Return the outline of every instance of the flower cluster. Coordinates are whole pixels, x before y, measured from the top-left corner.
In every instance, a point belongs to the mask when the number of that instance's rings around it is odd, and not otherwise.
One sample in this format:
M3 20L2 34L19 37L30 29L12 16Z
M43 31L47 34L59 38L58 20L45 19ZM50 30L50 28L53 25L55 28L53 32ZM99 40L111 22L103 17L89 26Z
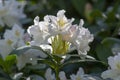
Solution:
M85 74L83 68L80 67L76 74L72 74L70 75L70 79L69 80L95 80L99 79L100 78L95 78L92 76ZM52 71L49 67L46 71L45 76L46 80L56 80L55 75L56 74L52 73ZM65 74L64 70L63 72L62 70L60 73L59 71L59 76L60 80L68 80Z
M67 79L66 75L64 71L59 72L59 76L60 80L100 80L100 78L86 74L84 72L83 68L80 67L76 74L72 74L70 75L70 79ZM37 80L56 80L55 75L51 68L48 68L45 73L45 75L44 73L45 79L43 77L39 76L37 76L37 79L35 79L35 75L33 79ZM34 76L31 76L26 79L28 80L32 79L32 77Z
M93 36L94 35L90 34L89 30L83 27L84 21L82 20L81 19L79 25L75 24L73 24L71 23L75 20L73 18L71 19L66 19L68 18L64 15L65 13L65 11L64 10L60 10L61 11L58 11L57 15L58 16L48 15L44 17L44 21L40 21L39 23L39 17L37 16L34 20L34 25L30 26L27 31L28 31L28 32L33 38L33 40L29 43L32 45L37 45L39 46L43 44L50 44L52 48L52 53L55 54L59 55L63 55L72 48L73 48L77 49L78 53L82 56L87 55L87 51L89 51L89 47L88 44L93 41Z
M23 30L20 26L19 27L16 23L12 28L11 30L6 30L3 36L4 39L0 39L0 45L3 47L0 47L0 52L2 57L5 59L6 55L7 57L9 53L10 54L11 51L18 48L19 47L21 47L25 45L24 34L24 28Z
M109 78L115 80L119 80L120 78L120 53L119 53L113 57L112 56L108 57L108 63L110 67L109 69L103 72L101 76L105 79Z
M16 54L16 65L13 66L17 67L18 72L19 71L23 71L23 72L17 73L17 72L13 73L14 77L12 78L15 80L17 79L18 80L22 79L23 73L24 75L24 68L28 67L31 68L34 66L33 70L34 68L35 70L35 66L38 66L40 70L43 66L45 71L46 69L46 72L44 72L44 75L29 75L25 76L26 80L34 79L37 80L97 80L101 79L92 75L85 74L84 70L80 67L77 72L76 74L70 73L72 74L67 75L64 70L62 72L61 70L64 65L68 62L69 64L69 59L63 59L65 58L63 57L68 55L66 53L72 50L76 49L78 53L77 57L81 56L80 57L76 63L79 63L79 60L85 59L87 55L87 52L90 50L89 43L93 41L93 36L87 28L83 27L84 22L81 18L79 25L77 24L73 24L74 18L68 19L65 15L65 10L62 10L58 11L57 16L49 15L47 15L45 16L43 21L39 21L39 16L35 17L34 21L34 25L28 27L27 32L29 33L25 33L25 30L17 24L13 24L11 21L9 25L9 22L3 21L5 20L4 18L8 15L13 15L18 17L12 18L16 21L18 21L15 19L21 18L17 16L21 14L22 18L26 16L23 13L23 6L18 2L14 0L10 1L1 1L1 5L2 4L0 7L2 7L0 11L5 10L5 11L0 17L1 22L0 25L4 26L7 23L10 27L12 24L14 26L10 29L6 29L4 34L1 36L0 43L0 53L4 63L6 60L8 55L9 57L10 55L10 53L15 54ZM16 12L9 12L8 6L11 2L12 4L12 6L10 7L10 11L16 9ZM104 79L104 72L102 76ZM4 67L4 64L1 66ZM12 3L17 2L14 4ZM14 8L11 8L13 7L14 5ZM18 23L17 22L13 22L16 23ZM6 71L7 73L7 68Z
M0 53L3 59L5 60L6 58L12 51L17 49L17 48L19 49L20 47L27 46L27 42L30 41L30 36L26 33L25 33L24 29L16 24L11 28L13 29L7 29L4 34L3 37L3 39L0 39L0 46L3 46L1 47L0 48ZM34 65L37 64L37 57L39 56L43 58L47 57L46 56L42 51L34 49L31 49L26 51L22 54L20 53L18 57L17 55L17 66L19 70L23 68L26 64L26 63L30 63Z
M23 9L25 5L25 2L19 2L15 0L0 0L0 25L2 26L6 25L10 27L14 25L16 22L16 24L20 24L19 20L26 17L27 16L23 13Z
M117 3L116 6L118 7L111 9L104 13L100 11L96 10L94 12L94 4L100 2L97 0L92 0L92 5L87 1L84 3L85 7L85 12L84 17L87 22L86 25L92 26L88 28L94 33L92 35L89 30L83 26L84 22L81 18L79 24L74 23L75 18L67 18L65 14L66 10L59 10L56 15L46 15L41 21L37 15L34 19L34 24L26 28L21 25L24 23L24 26L31 24L31 18L27 19L26 16L33 17L44 9L49 8L47 9L52 10L50 6L49 1L45 0L38 1L12 0L0 0L0 76L0 80L56 80L120 80L120 41L119 36L120 34L119 23L114 27L109 23L119 21L119 15L115 16L116 12L119 13L116 8L120 9ZM73 6L77 10L80 6L76 6L77 2L72 0ZM93 41L95 35L95 39L91 46L92 48L90 52L88 53L90 49L89 43ZM82 16L82 9L79 9L80 16ZM25 11L27 14L24 14L24 8L25 6ZM28 15L32 12L36 12L35 13ZM98 15L99 19L95 19ZM106 61L108 56L108 64ZM102 0L102 3L105 3L104 0ZM43 7L43 3L44 4L46 8ZM33 11L35 10L41 10L39 11ZM105 36L104 33L108 33ZM88 54L92 52L94 54ZM41 14L38 16L43 16ZM62 3L62 1L59 2ZM53 6L54 8L54 3ZM112 14L112 19L111 17Z

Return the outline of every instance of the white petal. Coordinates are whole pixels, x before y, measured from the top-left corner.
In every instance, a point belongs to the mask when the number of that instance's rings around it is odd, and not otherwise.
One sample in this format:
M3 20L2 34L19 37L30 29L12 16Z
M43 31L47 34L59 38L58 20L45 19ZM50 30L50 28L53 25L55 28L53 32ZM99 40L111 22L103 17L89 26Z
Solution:
M46 80L55 80L55 76L56 75L52 74L52 71L49 67L46 71L45 76Z
M18 18L14 18L16 17L10 15L6 15L3 20L4 20L5 24L7 24L7 26L12 27L15 23L21 25Z
M62 10L58 11L57 15L58 17L62 17L64 15L65 11L66 10Z
M85 73L84 75L84 70L80 67L76 75L74 74L70 75L71 80L86 80L84 77Z
M3 20L0 18L0 24L3 28L4 26L5 25Z
M81 19L79 25L81 27L82 27L84 23L83 19Z
M34 20L34 24L37 25L39 24L39 17L37 15Z
M17 55L17 59L18 63L17 61L17 66L19 70L23 68L26 64L27 63L31 63L32 65L36 65L37 63L37 59L38 57L45 58L47 57L47 55L41 51L39 50L34 49L30 49L28 50L24 53L19 55L18 57Z
M0 47L1 45L0 49L0 53L4 60L6 57L7 56L8 56L13 49L11 46L12 45L8 45L5 40L0 40Z
M108 71L104 71L101 76L101 77L105 79L110 78L112 79L120 75L120 71L118 70L106 70Z
M66 75L65 77L65 72L63 71L62 70L59 74L59 76L60 80L67 80Z
M20 24L19 20L22 18L25 18L26 16L23 12L24 5L20 2L15 0L5 0L4 2L4 6L1 2L0 7L0 15L2 18L2 23L3 21L2 26L4 22L6 24L10 27L13 26L15 23ZM0 20L0 22L1 22L1 21Z
M80 67L77 73L77 75L84 75L84 70Z

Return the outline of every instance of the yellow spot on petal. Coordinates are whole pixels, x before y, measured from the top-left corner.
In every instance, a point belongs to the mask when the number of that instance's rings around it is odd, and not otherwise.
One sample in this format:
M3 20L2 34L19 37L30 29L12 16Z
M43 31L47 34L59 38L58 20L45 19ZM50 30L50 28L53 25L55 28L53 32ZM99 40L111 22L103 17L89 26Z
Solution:
M8 46L9 45L10 45L14 42L9 39L7 41Z
M81 78L79 77L77 77L76 80L81 80Z
M116 65L119 70L120 68L120 63L117 63Z
M65 23L66 22L62 19L58 20L58 23L60 27L64 27Z
M16 36L20 36L20 34L18 30L16 30L15 33Z

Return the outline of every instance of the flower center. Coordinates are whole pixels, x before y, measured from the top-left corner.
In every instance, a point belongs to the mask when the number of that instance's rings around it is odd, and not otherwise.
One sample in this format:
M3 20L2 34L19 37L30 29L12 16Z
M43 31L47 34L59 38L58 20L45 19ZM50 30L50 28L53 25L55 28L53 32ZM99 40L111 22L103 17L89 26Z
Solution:
M117 63L116 65L119 70L120 68L120 63Z
M79 77L77 77L76 80L81 80L81 78Z
M58 24L60 27L64 27L65 23L66 22L62 19L60 19L59 21L58 19Z
M16 30L15 33L16 36L20 36L20 34L18 30Z
M8 39L7 42L8 45L10 45L14 42Z
M61 35L57 35L53 38L51 38L52 44L51 45L53 50L52 53L54 54L61 55L65 55L65 54L68 50L70 46L70 43L63 40Z

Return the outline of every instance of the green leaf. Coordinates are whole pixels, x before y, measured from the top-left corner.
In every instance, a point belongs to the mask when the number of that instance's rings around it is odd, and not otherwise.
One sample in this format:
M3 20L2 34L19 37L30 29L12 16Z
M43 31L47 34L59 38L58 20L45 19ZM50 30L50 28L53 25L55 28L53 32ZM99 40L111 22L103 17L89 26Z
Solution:
M112 36L111 35L110 31L106 29L106 31L104 28L102 32L102 28L101 31L96 34L96 37L100 39L101 40L102 40L108 37L108 36ZM101 25L102 25L102 24L101 23ZM99 30L100 30L100 29L99 28Z
M105 66L106 66L106 64L100 61L94 60L71 60L69 61L68 61L62 64L62 66L65 66L71 64L78 63L82 63L80 64L85 63L91 64L92 62L92 64L95 63L99 63Z
M111 50L103 45L101 44L97 46L96 51L98 58L102 61L106 62L107 64L107 58L112 55Z
M115 18L116 13L113 11L112 11L108 13L107 16L106 22L110 25L111 21L112 23L116 21L116 16Z
M0 65L3 66L4 65L4 61L1 57L0 59Z
M91 12L91 16L94 18L99 18L97 17L102 18L103 17L102 12L98 10L94 10Z
M54 70L56 65L57 64L53 63L55 62L48 59L39 59L38 62L41 63L45 64L53 68Z
M71 75L70 74L75 72L79 70L77 69L81 67L84 68L86 74L87 73L94 72L95 74L94 70L96 70L96 72L102 72L102 71L107 69L108 66L104 63L100 61L94 60L71 60L67 62L66 62L61 66L61 70L65 71L67 75Z
M120 33L120 20L117 25L117 27L115 27L115 29L112 35L113 36L118 36Z
M106 46L106 47L111 48L114 46L112 45L117 45L115 44L120 45L120 39L109 37L107 38L105 38L101 43Z
M11 54L15 54L19 55L22 54L31 48L31 46L25 46L21 47L17 49L12 51Z
M16 55L8 55L5 60L4 62L5 62L8 67L12 66L16 61Z
M12 66L16 63L16 55L8 55L4 61L1 57L0 60L0 64L5 72L10 73L11 71Z
M110 38L105 38L101 43L101 44L97 46L96 51L98 58L102 61L106 62L107 64L107 59L108 57L113 55L112 48L114 48L114 46L118 45L116 46L120 46L120 40L119 39L108 37Z
M12 71L11 70L12 66L16 63L16 55L8 55L5 60L4 63L4 65L5 69L8 73Z
M63 58L56 55L52 55L55 61L57 61L59 64L60 62L62 59Z
M11 54L15 54L19 55L23 54L27 51L31 49L34 49L39 50L46 54L47 56L51 58L53 56L49 55L51 54L45 51L40 47L36 46L24 46L22 47L21 47L11 52Z
M16 55L14 54L12 55L8 55L5 59L5 61L12 61L16 60Z
M44 64L38 63L40 64L32 65L28 66L29 69L38 70L43 69L47 66Z
M0 68L0 80L12 80L8 74L3 71L4 70Z
M21 47L20 47L14 50L9 54L12 54L21 55L22 54L31 48L30 46L23 46Z

